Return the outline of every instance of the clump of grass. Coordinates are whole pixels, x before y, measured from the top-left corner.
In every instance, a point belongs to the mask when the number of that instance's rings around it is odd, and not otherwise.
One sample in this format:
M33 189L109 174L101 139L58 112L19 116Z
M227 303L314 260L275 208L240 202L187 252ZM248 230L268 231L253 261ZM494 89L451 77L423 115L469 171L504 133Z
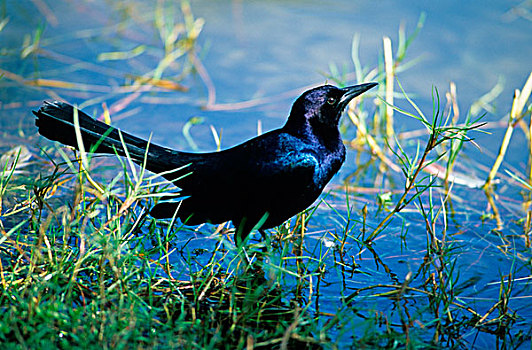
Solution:
M143 170L129 168L129 160L122 161L123 171L106 186L98 181L98 174L91 171L91 165L100 159L87 156L85 165L79 170L83 157L57 164L42 172L43 176L28 184L28 198L16 213L7 210L2 217L27 217L22 226L9 228L3 225L0 263L3 291L0 301L2 323L10 327L0 327L0 338L4 344L21 344L25 346L89 346L97 344L107 347L158 347L162 342L166 346L212 348L272 348L314 347L330 339L329 333L320 330L309 309L312 300L315 275L323 275L323 262L309 263L313 258L304 256L301 237L292 239L287 236L278 243L279 256L264 255L261 244L238 249L221 235L211 249L187 248L191 237L179 247L180 235L187 235L180 227L157 224L145 215L145 209L155 197L165 195L157 185L155 178L143 176ZM304 231L305 215L301 215L299 224L291 232L295 236ZM52 200L62 193L72 199L59 206ZM296 282L291 288L284 288L287 278ZM180 254L182 262L175 263L171 257ZM4 194L17 190L8 186ZM182 265L181 271L176 271L174 264ZM293 258L300 262L294 266Z
M449 226L456 214L452 199L462 199L455 194L455 187L468 186L470 193L481 188L484 182L454 170L464 159L463 152L467 143L471 143L470 130L486 128L487 124L481 111L501 91L499 83L481 102L473 104L464 121L460 123L455 84L451 84L444 113L441 109L437 89L433 93L433 116L430 122L420 109L408 96L397 81L403 95L394 94L396 74L408 67L401 66L402 59L393 59L390 39L384 38L383 66L372 69L363 68L358 59L358 38L355 37L353 48L355 75L358 81L379 79L384 98L376 101L377 108L372 115L367 112L368 95L357 100L348 111L349 121L357 127L356 137L347 144L359 152L357 161L362 153L370 154L370 161L361 161L356 172L347 177L346 186L349 194L369 189L355 185L359 180L366 181L368 173L373 175L379 208L374 218L369 217L367 201L362 207L358 218L354 218L349 203L345 206L347 213L343 214L335 210L345 224L345 231L340 235L335 235L340 259L338 263L344 269L346 265L344 257L352 256L354 269L364 273L365 268L360 264L365 250L391 283L373 283L357 288L343 299L346 307L360 313L360 304L371 298L393 300L393 311L385 312L382 307L376 307L375 312L383 313L375 318L367 314L365 319L376 320L382 317L387 329L402 330L399 334L388 331L378 332L377 339L393 339L413 347L417 346L419 326L425 329L423 333L433 335L430 343L436 346L458 346L473 333L495 334L494 339L500 347L517 347L524 343L532 330L525 326L518 331L511 329L520 323L520 317L529 318L527 311L517 315L515 309L505 307L519 304L516 294L525 293L526 287L520 286L518 292L515 288L515 264L511 263L508 271L498 271L500 291L491 295L481 307L469 304L475 297L464 299L463 294L473 285L479 288L478 281L463 281L461 264L464 259L464 242L457 239L466 224L459 225L458 232ZM386 259L387 251L379 248L379 242L392 232L400 229L401 250L409 251L407 242L412 241L412 218L416 214L421 217L420 226L425 228L426 246L421 263L409 267L401 279ZM415 143L404 145L411 137L412 132L398 132L393 127L393 111L415 118L425 127L426 131L416 133ZM508 249L509 239L499 232L513 230L500 219L494 197L490 197L489 207L496 212L496 226L502 243L496 246L506 252L500 258L513 260L508 254L520 255L521 248ZM524 117L530 114L530 106L524 109L529 95L526 82L523 92L518 92L510 117L509 125L514 126ZM391 103L399 97L408 102L415 112L410 112ZM344 243L349 240L356 242L359 250L357 263L351 249ZM423 300L423 295L425 302L412 309L409 300ZM398 53L406 53L407 45L400 39ZM523 220L526 233L531 220ZM502 159L500 154L494 163L499 166ZM505 150L510 139L505 137L503 143ZM487 179L492 179L497 169L493 169ZM470 210L466 200L460 207ZM389 223L402 221L400 228ZM528 139L528 126L523 126ZM406 37L401 29L399 38ZM424 141L419 140L420 136L427 135ZM420 148L420 142L425 142L426 146Z

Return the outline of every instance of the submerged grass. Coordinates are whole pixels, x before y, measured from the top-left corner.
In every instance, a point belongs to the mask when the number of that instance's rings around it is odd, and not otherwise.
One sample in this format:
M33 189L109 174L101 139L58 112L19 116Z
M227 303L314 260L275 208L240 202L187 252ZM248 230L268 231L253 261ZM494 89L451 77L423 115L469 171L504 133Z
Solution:
M370 120L366 111L358 105L349 110L350 119L357 128L357 136L349 144L360 152L369 153L372 159L365 163L375 167L377 175L372 175L386 186L394 187L393 182L404 182L404 188L394 196L389 192L381 194L378 198L385 198L384 213L376 218L373 227L367 227L367 206L362 209L362 222L363 228L358 236L359 247L371 251L377 266L381 265L393 284L376 284L357 289L346 299L351 301L371 290L383 289L385 292L375 292L374 297L388 297L396 299L395 318L405 335L404 341L407 346L414 346L415 341L409 338L410 332L425 317L432 315L433 319L422 324L432 331L432 346L456 347L476 345L479 331L494 334L495 338L491 345L495 344L497 348L516 348L525 343L530 344L531 329L528 325L514 333L511 328L528 322L530 314L524 311L520 314L506 306L519 303L514 295L524 293L529 298L529 287L521 285L520 290L515 290L515 274L517 269L528 281L530 274L530 252L526 232L524 242L510 237L512 229L503 223L493 195L489 196L495 174L501 164L511 138L513 127L526 115L530 115L530 106L524 108L530 95L531 77L527 81L522 91L516 90L507 130L499 153L485 182L454 171L455 165L466 158L460 154L466 143L472 141L469 131L485 127L475 103L462 123L458 124L459 115L456 100L456 87L451 84L445 116L441 110L437 90L433 94L433 116L431 122L424 117L423 112L408 96L399 83L403 97L416 112L412 113L392 105L395 73L403 70L398 59L392 64L391 41L384 37L384 68L366 69L357 68L358 79L362 81L376 77L383 77L385 98L374 114L380 114L386 118L373 117L373 135L369 135L367 125ZM449 225L457 214L452 203L454 198L461 199L453 193L454 186L466 185L471 188L484 188L496 223L496 234L502 243L496 245L510 262L507 271L497 270L500 281L494 283L500 286L498 298L485 300L486 305L474 307L468 302L475 299L461 296L464 292L469 293L467 286L478 285L478 281L463 282L459 261L463 260L464 244L455 237L468 226L456 223L454 229ZM399 279L391 267L381 259L376 251L378 237L386 232L391 220L402 218L398 214L412 204L425 227L427 242L422 263L415 269L409 268L403 280ZM427 128L428 139L424 149L419 146L402 147L402 134L390 133L390 118L393 110L418 120ZM412 315L408 299L426 297L425 307L415 306L416 316ZM400 236L406 248L409 222L405 225L405 216ZM406 48L400 39L398 53L405 54ZM355 67L361 67L356 51L353 55ZM528 140L531 134L526 124L523 128ZM472 340L466 340L473 332L478 332ZM396 178L399 169L403 176L403 180ZM529 231L529 220L524 225L525 232ZM465 210L470 210L473 202L465 205ZM366 76L360 77L361 72L369 72ZM523 202L524 209L528 208L528 202ZM411 150L416 150L413 155L408 155ZM438 177L444 181L441 186ZM389 142L392 134L394 142ZM527 159L531 153L529 148Z
M381 100L364 95L351 105L341 129L354 138L346 143L356 153L360 163L341 189L330 193L321 202L270 233L264 242L252 240L246 248L235 248L228 226L188 228L172 222L157 222L146 213L156 199L172 191L171 186L132 164L128 157L110 163L109 159L53 147L32 152L38 163L28 163L28 151L20 147L2 156L0 173L0 342L11 347L198 348L379 348L516 348L531 341L530 239L530 173L514 169L503 179L507 186L497 189L495 177L512 134L505 138L493 170L485 169L486 181L471 177L470 170L479 170L479 165L468 158L466 148L473 143L471 131L484 130L481 107L489 103L489 97L472 106L461 123L455 87L451 84L444 107L435 88L430 119L402 88L396 76L417 61L405 62L407 49L425 22L422 15L413 35L407 36L401 27L395 57L390 38L384 38L382 64L369 70L358 59L358 37L354 38L352 55L355 73L346 75L360 82L379 80ZM195 68L208 86L210 82L193 46L203 22L194 18L186 1L179 10L184 22L175 22L173 15L177 10L164 1L157 2L153 23L162 43L159 63L127 81L131 84L102 94L123 94L113 106L101 105L107 120L147 91L157 88L180 90L180 81L164 77L168 69L179 69L182 78ZM507 125L512 128L519 125L530 141L530 125L524 124L530 114L530 79L517 94ZM75 93L88 86L48 80L27 80L18 72L3 72L5 78L25 88L72 88ZM39 30L21 49L25 56L60 57L46 48L47 40ZM130 50L100 53L100 60L135 60L150 50L141 44ZM394 124L403 115L418 121L421 131L397 131ZM476 209L483 184L490 183L486 209ZM189 129L199 120L190 120L183 130L187 143L195 145ZM106 70L86 62L77 62L93 72ZM209 86L208 106L215 106L213 86ZM333 74L328 78L341 84L346 77ZM522 190L523 201L515 203L515 189ZM105 98L90 96L86 97L91 105ZM325 227L315 225L325 215Z

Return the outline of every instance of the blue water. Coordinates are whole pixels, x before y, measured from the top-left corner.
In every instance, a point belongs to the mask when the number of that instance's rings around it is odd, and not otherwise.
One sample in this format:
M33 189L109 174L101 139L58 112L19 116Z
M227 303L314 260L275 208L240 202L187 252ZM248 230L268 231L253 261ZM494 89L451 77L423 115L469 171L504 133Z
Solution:
M193 1L193 14L206 20L199 41L203 62L216 88L217 103L231 103L284 94L288 96L272 103L229 113L200 111L199 107L206 102L206 93L197 78L186 82L194 90L188 94L162 94L175 102L163 109L141 113L119 125L146 136L152 131L156 140L171 146L180 146L171 125L177 129L192 115L202 115L206 125L195 128L203 149L215 148L212 139L200 137L210 134L209 124L224 131L224 145L228 147L256 134L258 119L266 130L282 125L298 90L327 81L323 73L328 72L330 63L352 72L351 45L354 34L360 34L360 56L362 65L374 68L382 52L382 36L390 36L396 49L398 28L404 24L407 35L412 33L421 14L426 14L425 25L408 50L407 61L420 58L420 63L397 76L407 92L417 96L416 101L430 113L431 87L437 87L443 93L451 80L457 84L458 100L463 114L475 100L492 88L501 76L504 80L504 91L496 101L497 114L492 117L498 120L508 111L514 89L521 88L530 71L529 57L532 52L530 22L513 14L512 9L519 1L462 2L455 1L415 4L392 1L344 1L328 3L317 1L296 2L226 1ZM33 59L19 60L2 59L2 67L28 77L61 78L70 81L107 85L122 84L125 74L141 74L157 65L158 55L142 55L130 63L119 61L97 62L97 55L103 52L128 50L140 44L160 46L158 35L153 28L153 7L146 3L136 3L118 31L116 24L124 15L100 2L71 4L60 0L49 5L58 21L56 25L47 22L30 1L8 2L10 21L2 32L2 40L7 47L15 47L39 25L44 27L43 47L54 52L93 63L102 68L102 72L51 60L39 59L37 68ZM67 90L60 93L71 102L81 103L93 95L71 95ZM164 127L147 131L142 122L155 118ZM20 100L20 96L12 94L2 99L4 103ZM44 98L43 93L30 90L32 99ZM104 99L111 104L113 95Z
M190 117L199 116L205 120L190 131L201 151L215 150L217 146L211 132L211 126L222 135L222 147L229 147L257 134L259 128L266 131L283 125L293 100L307 87L327 82L331 64L341 71L352 72L351 47L354 35L360 35L359 57L363 66L374 69L382 53L382 37L389 36L396 51L399 27L403 24L407 35L412 34L421 15L426 16L425 24L407 51L406 61L418 60L417 64L397 75L401 84L427 114L431 114L431 91L435 86L443 97L451 81L455 83L462 117L475 100L489 91L502 79L504 89L485 116L487 121L500 121L510 109L514 89L521 89L532 68L532 22L517 15L513 9L521 1L440 1L415 3L403 1L192 1L192 13L206 22L198 40L198 53L216 91L216 103L212 110L204 110L208 96L206 87L196 74L181 82L191 90L187 93L162 91L144 92L113 117L116 125L139 136L147 137L153 134L153 141L174 148L193 150L180 131ZM0 50L8 50L8 55L0 55L0 68L28 79L39 77L106 87L123 85L127 74L140 75L155 68L161 56L160 38L153 27L154 8L150 2L135 2L126 10L112 2L96 1L88 2L50 1L51 16L47 17L28 0L5 2L10 21L0 33ZM502 183L498 188L503 199L500 210L505 219L505 236L497 232L494 220L480 220L490 209L481 191L455 186L453 202L455 211L447 231L458 251L453 258L461 272L460 282L473 281L472 286L463 292L463 302L478 306L480 314L497 299L500 278L513 269L515 278L523 278L516 286L516 297L511 306L530 324L530 289L525 281L531 274L529 265L530 251L522 246L521 227L514 222L524 217L519 189ZM21 143L50 145L36 136L29 110L45 99L62 98L72 103L85 104L88 113L102 114L102 101L110 106L128 95L111 89L105 92L75 89L41 89L20 85L7 75L0 82L0 125L4 131L2 149ZM401 238L403 222L397 217L379 239L375 248L381 259L392 268L399 281L421 265L426 249L425 224L413 208L402 215L409 229L404 242ZM325 278L331 284L321 289L320 311L334 312L341 302L337 296L371 284L395 282L391 276L374 265L373 255L356 244L358 229L350 236L346 256L354 256L359 268L353 276L334 268ZM471 175L485 177L499 146L504 128L491 129L492 135L474 134L482 152L467 144L466 157L471 161L458 170ZM306 242L306 255L318 254L332 232L342 232L342 218L322 204L311 222ZM368 203L369 224L375 226L383 214L377 214L376 194L350 193L354 225L361 226L360 209ZM527 141L522 132L516 131L505 165L525 173L528 159L523 149ZM21 59L15 49L40 26L44 29L41 39L42 54ZM146 53L127 61L98 61L98 55L105 52L130 50L141 44L147 47ZM342 180L356 169L355 153L351 152L341 173L333 179L330 189L341 187ZM344 217L348 211L341 190L326 199ZM472 334L464 337L481 349L493 342L493 336ZM400 131L422 128L409 118L396 115L396 129ZM193 237L201 237L189 247L205 247L205 240L214 248L216 240L191 232L178 245ZM374 179L370 174L353 185L372 187ZM324 259L333 267L338 256L331 249ZM363 305L379 304L362 296L354 300ZM502 243L517 248L505 255L500 252ZM252 101L252 107L242 108L230 104ZM167 78L180 73L178 67L168 72ZM178 271L182 257L172 257ZM394 306L390 303L381 304L383 312ZM342 342L350 342L350 334L343 334ZM23 127L24 136L15 131Z

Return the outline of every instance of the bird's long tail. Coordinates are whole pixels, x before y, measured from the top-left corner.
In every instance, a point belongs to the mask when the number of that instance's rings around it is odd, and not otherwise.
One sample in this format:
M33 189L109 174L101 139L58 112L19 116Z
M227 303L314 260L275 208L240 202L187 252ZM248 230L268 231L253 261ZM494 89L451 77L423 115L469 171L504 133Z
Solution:
M47 138L78 149L82 140L85 151L95 153L117 154L124 156L129 155L137 164L144 164L145 157L149 157L145 163L148 170L157 173L167 171L173 167L168 161L170 159L175 160L179 158L173 153L179 153L169 149L156 145L106 124L93 118L81 111L68 104L56 101L51 103L47 102L37 111L32 111L36 117L36 125L41 135ZM80 132L77 135L75 117L76 113ZM174 164L175 169L181 164Z

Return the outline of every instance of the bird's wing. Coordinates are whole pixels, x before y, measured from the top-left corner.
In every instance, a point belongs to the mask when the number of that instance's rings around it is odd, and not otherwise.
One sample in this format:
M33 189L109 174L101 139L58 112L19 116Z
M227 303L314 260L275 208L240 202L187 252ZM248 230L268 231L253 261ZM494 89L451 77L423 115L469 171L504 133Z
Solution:
M234 219L239 216L252 216L261 215L266 211L271 212L273 208L287 206L294 209L287 209L290 214L298 212L312 203L323 189L315 184L320 172L320 164L318 156L312 149L286 136L271 134L253 140L225 151L200 155L196 159L191 161L190 175L174 183L182 189L181 193L189 197L181 205L179 214L182 218L194 213L194 222L221 222ZM156 207L155 214L161 213L160 218L176 209L168 205L161 203Z
M289 186L296 186L312 181L319 172L319 162L314 152L308 151L290 151L290 152L279 154L274 154L270 157L264 157L257 161L257 167L249 167L250 177L262 178L266 181L270 181L277 186L281 186L284 183Z

